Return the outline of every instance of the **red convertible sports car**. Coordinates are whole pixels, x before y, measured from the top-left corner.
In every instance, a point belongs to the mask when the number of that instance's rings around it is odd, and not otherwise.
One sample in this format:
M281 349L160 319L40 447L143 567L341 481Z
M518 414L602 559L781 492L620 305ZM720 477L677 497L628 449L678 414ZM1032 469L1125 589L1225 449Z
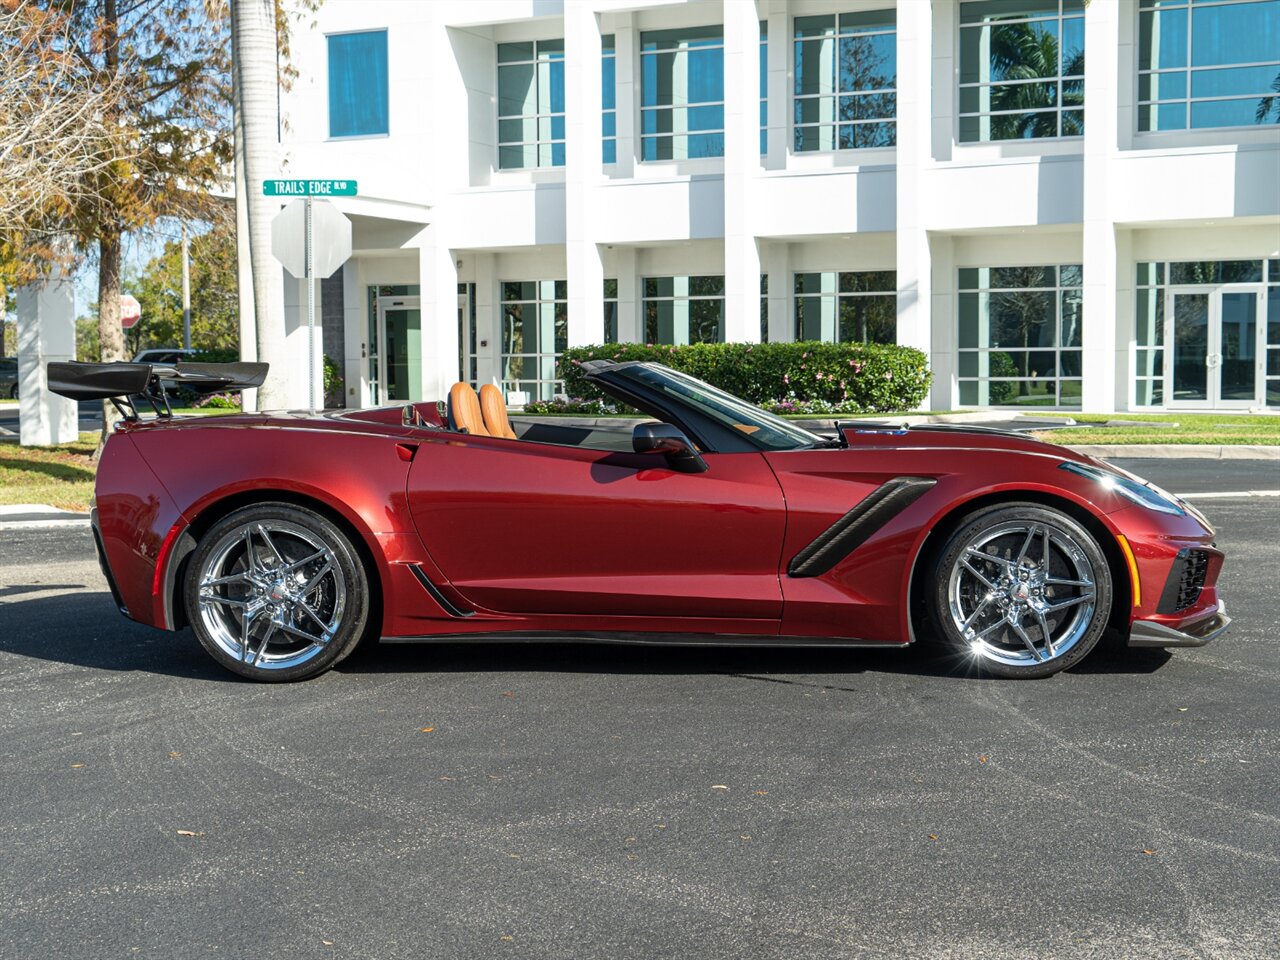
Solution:
M1111 625L1136 646L1195 646L1211 640L1230 624L1215 586L1223 559L1206 518L1185 502L1103 461L1007 432L968 426L897 428L863 422L839 423L836 438L819 436L684 374L653 363L594 361L583 366L599 390L654 419L624 431L528 421L514 431L497 389L454 385L447 402L324 414L258 413L205 418L169 417L164 385L211 391L261 384L264 365L49 364L51 389L75 399L111 398L121 412L98 467L93 527L103 568L120 611L134 620L170 631L190 625L207 651L229 670L259 680L295 680L322 674L365 640L581 640L668 643L906 646L918 637L938 638L991 675L1042 678L1081 661Z

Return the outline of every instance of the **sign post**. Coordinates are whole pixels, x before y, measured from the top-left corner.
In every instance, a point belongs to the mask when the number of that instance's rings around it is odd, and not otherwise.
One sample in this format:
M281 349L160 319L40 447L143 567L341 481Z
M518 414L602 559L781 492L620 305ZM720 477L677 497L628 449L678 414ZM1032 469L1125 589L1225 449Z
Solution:
M264 182L264 193L269 196L292 196L297 198L283 208L272 220L272 252L290 274L305 281L308 339L308 407L313 415L316 411L315 388L316 364L314 279L330 277L351 256L352 244L351 222L326 200L315 201L313 197L356 196L356 182L352 180L269 180Z

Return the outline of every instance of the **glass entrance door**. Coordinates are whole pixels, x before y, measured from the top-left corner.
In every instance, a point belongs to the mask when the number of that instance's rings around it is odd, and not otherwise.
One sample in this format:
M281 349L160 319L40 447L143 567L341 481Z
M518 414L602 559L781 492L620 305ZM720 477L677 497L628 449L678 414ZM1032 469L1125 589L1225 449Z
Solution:
M422 399L422 355L420 302L418 297L387 297L378 299L378 343L377 358L379 366L380 402L415 402Z
M1172 287L1168 290L1166 342L1172 352L1166 375L1165 395L1170 406L1213 408L1247 407L1261 402L1258 396L1259 317L1263 308L1264 287L1231 286L1213 289Z

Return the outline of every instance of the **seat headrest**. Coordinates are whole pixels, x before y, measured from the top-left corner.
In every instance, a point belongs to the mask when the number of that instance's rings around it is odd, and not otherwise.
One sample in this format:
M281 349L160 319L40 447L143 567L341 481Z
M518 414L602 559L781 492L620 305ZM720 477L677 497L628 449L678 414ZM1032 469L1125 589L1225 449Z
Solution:
M456 430L479 436L489 436L490 434L485 425L477 395L470 385L464 382L457 382L449 390L449 424Z
M480 407L486 427L490 436L517 439L516 435L510 424L504 399L501 390L492 384L485 384L480 387L479 398Z

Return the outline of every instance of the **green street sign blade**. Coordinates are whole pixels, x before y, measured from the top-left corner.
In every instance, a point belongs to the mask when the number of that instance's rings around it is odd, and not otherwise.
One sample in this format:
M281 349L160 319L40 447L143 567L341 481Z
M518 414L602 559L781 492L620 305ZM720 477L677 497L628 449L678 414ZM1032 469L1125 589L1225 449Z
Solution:
M270 179L263 182L263 189L265 196L296 197L351 197L357 195L357 182L353 180L272 179Z

